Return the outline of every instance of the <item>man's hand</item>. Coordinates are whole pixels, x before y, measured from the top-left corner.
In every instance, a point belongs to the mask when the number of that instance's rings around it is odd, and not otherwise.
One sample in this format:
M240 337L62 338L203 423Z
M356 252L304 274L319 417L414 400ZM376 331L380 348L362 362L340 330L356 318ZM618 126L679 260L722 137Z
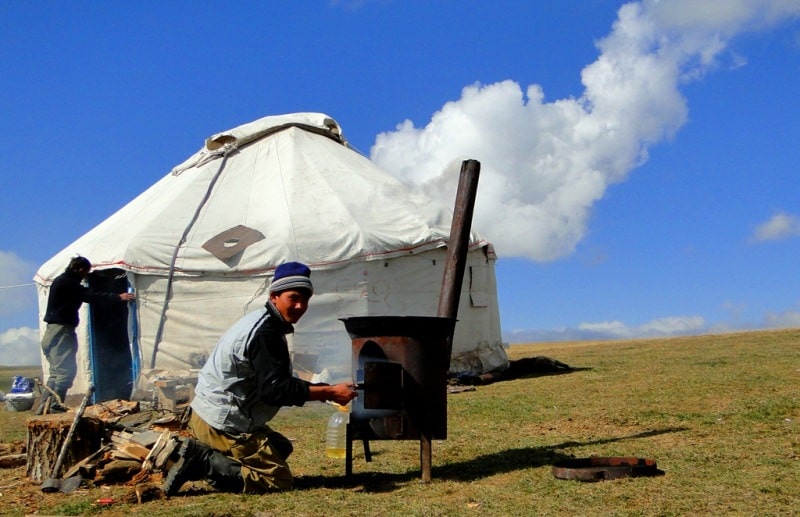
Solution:
M331 401L341 405L347 404L356 397L355 385L352 383L341 383L334 385L313 385L309 386L309 400L324 401Z
M121 301L122 301L126 302L135 300L135 294L131 293L120 293L119 296Z
M340 405L346 405L353 399L356 397L355 385L351 383L341 383L330 387L332 390L332 395L330 400Z

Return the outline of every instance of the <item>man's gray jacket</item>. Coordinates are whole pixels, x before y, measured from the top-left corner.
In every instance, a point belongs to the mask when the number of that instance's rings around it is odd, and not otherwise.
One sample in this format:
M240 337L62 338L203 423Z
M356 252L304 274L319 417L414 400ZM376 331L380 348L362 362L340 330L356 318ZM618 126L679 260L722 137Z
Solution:
M233 434L249 433L264 428L282 406L290 405L301 406L309 399L309 383L293 376L286 335L294 331L292 325L285 322L273 305L267 301L265 308L248 314L233 325L220 339L200 372L191 409L214 429Z

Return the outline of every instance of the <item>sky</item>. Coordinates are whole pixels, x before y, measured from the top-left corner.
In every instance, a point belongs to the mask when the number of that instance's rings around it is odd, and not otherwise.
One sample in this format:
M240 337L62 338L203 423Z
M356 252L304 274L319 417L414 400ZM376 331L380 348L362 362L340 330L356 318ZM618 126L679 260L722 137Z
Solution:
M496 269L503 338L507 343L690 335L757 329L800 327L800 173L800 101L800 0L646 0L628 3L606 0L517 1L383 0L302 1L281 3L148 1L98 3L78 0L69 2L0 2L0 129L5 151L0 167L0 365L38 364L38 309L32 277L41 264L116 211L196 151L207 136L270 115L307 111L324 112L337 120L351 145L400 179L453 205L453 172L467 158L482 162L473 228L493 243L499 256Z

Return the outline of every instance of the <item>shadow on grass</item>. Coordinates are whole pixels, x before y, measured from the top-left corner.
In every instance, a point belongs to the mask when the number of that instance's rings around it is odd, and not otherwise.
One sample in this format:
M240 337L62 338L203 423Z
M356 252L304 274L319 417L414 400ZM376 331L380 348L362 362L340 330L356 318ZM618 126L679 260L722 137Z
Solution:
M505 370L490 372L479 375L460 375L451 379L451 384L462 385L485 385L503 381L548 376L568 374L581 371L591 370L591 368L572 367L558 360L543 356L535 356L511 361Z
M674 427L643 432L632 435L581 442L571 441L550 446L517 448L479 456L470 460L434 467L431 474L434 479L466 482L473 481L498 474L550 465L562 461L574 459L574 456L561 452L562 449L611 443L685 431L690 428L684 427ZM360 488L365 492L388 492L401 488L401 485L420 478L419 468L402 473L355 473L349 477L334 478L322 476L304 476L296 479L296 489L339 488Z

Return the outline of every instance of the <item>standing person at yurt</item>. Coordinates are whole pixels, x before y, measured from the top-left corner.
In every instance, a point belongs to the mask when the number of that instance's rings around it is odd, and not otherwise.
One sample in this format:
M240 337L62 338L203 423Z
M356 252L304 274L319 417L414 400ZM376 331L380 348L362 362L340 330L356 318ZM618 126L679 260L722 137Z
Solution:
M81 256L76 256L71 260L63 273L54 279L49 292L44 320L47 325L41 343L42 349L49 366L49 375L46 386L63 401L77 374L76 356L78 347L76 328L79 322L79 309L83 303L120 303L135 300L135 295L131 293L96 292L83 284L91 269L91 261ZM41 416L53 394L48 391L43 397L35 413ZM67 408L54 399L49 406L49 412L65 412Z
M345 383L334 385L313 384L293 376L286 335L293 332L293 326L306 312L313 290L308 266L297 262L288 262L276 267L265 308L250 313L234 324L220 339L199 374L195 396L191 405L189 428L194 438L185 438L179 450L179 458L167 474L163 488L167 496L174 495L186 481L205 479L218 490L232 492L261 493L292 488L293 478L286 460L293 451L293 446L287 438L270 428L268 424L282 406L302 406L308 401L332 401L344 406L356 396L353 384Z

